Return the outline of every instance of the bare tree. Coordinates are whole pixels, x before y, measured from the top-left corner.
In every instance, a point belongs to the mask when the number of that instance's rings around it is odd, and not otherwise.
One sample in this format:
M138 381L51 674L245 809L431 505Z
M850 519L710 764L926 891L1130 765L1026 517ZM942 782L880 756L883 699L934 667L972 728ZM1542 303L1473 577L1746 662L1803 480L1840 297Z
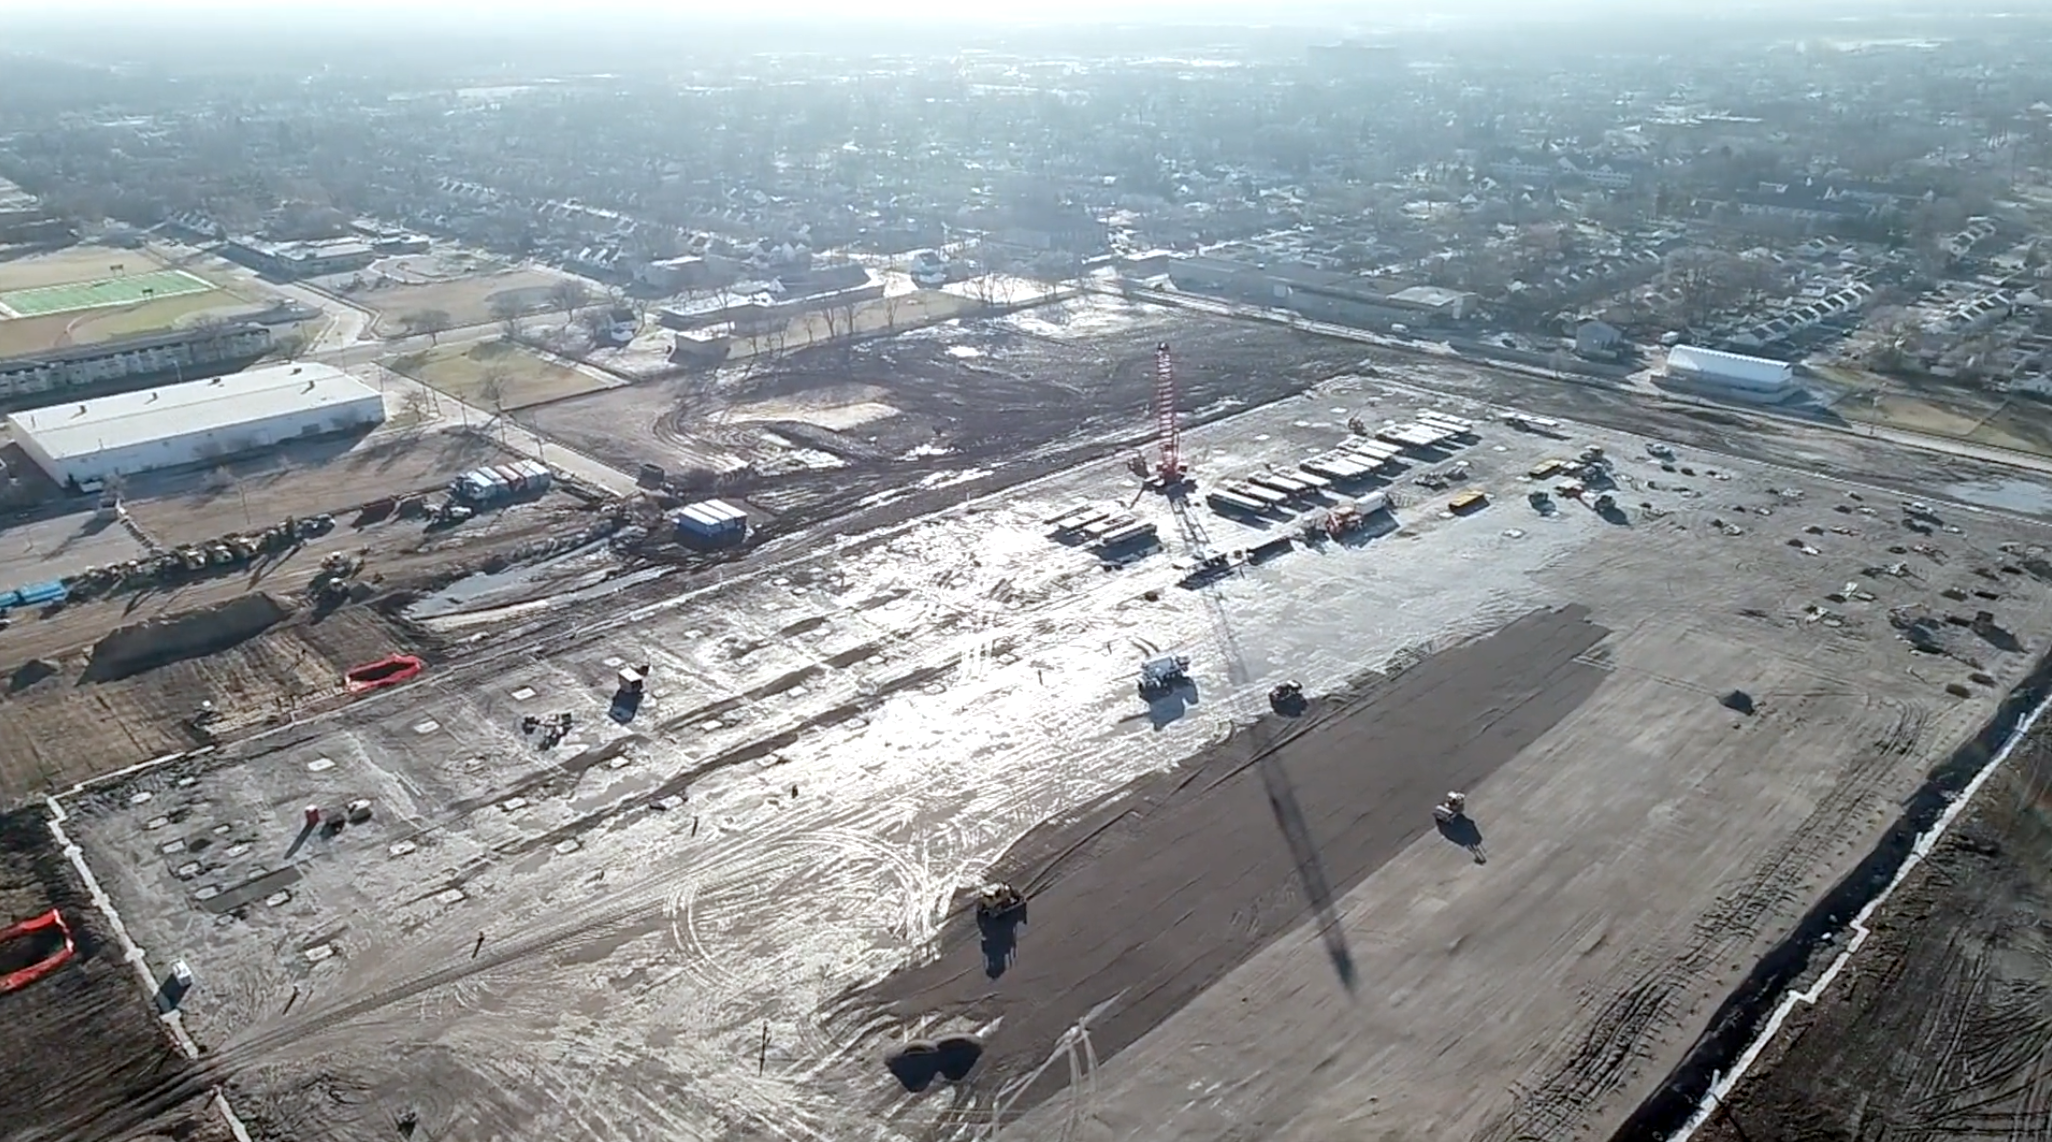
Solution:
M513 375L503 367L495 366L486 370L482 376L479 392L481 400L490 411L499 428L501 440L505 440L507 415L505 405L506 396Z
M510 317L501 321L500 330L502 339L509 344L517 344L521 342L525 332L521 320L517 317Z
M590 301L590 291L584 283L566 278L550 288L548 296L553 307L562 311L566 317L573 316L576 310Z
M493 318L502 322L512 322L525 315L529 307L521 301L518 295L509 291L493 294L488 301L488 309Z
M431 308L413 312L403 317L403 325L414 334L424 333L430 336L431 344L438 344L439 333L447 330L453 326L453 316L445 310Z
M979 273L969 281L971 294L982 307L989 308L994 305L997 291L995 277L987 267L979 267Z
M279 338L273 345L272 354L284 360L292 360L303 354L309 346L309 338L304 332L296 331Z
M426 389L415 386L408 388L402 400L401 409L402 417L409 425L418 426L429 418L433 399Z
M903 295L886 292L881 301L881 309L884 315L886 330L895 331L898 326L898 315Z

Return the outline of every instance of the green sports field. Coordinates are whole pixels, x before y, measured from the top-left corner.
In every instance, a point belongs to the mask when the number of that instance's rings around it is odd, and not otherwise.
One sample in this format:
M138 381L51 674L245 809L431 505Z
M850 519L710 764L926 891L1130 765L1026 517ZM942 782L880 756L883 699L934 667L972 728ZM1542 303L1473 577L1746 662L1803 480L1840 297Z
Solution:
M132 305L147 301L211 291L217 287L197 276L180 270L164 270L92 281L0 292L0 316L33 317L79 310Z

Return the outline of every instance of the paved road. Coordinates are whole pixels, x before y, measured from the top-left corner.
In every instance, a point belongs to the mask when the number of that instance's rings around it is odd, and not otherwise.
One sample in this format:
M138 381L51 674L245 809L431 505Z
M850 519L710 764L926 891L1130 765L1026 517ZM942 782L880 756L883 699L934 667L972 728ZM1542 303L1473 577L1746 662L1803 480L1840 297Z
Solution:
M421 391L443 417L453 417L464 424L489 425L509 448L542 461L563 474L615 495L631 495L636 489L634 478L513 420L472 405L381 365L382 360L439 346L461 346L496 340L501 336L499 323L491 322L449 330L432 336L419 335L389 340L366 339L372 315L328 294L292 283L266 283L271 288L329 314L332 322L314 343L306 357L339 367L359 369L384 391Z
M501 416L462 401L393 370L375 364L357 366L353 371L384 392L398 393L402 402L408 392L417 391L441 417L471 426L486 427L508 447L520 454L536 458L559 473L620 497L632 494L638 489L633 476L561 444L507 416Z

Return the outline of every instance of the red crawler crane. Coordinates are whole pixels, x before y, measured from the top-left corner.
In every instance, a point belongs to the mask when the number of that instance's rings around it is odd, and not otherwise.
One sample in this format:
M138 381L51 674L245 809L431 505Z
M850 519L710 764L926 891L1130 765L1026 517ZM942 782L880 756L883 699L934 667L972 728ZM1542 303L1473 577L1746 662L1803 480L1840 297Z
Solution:
M1172 357L1169 345L1163 342L1156 349L1156 384L1154 398L1159 454L1156 474L1165 488L1181 484L1186 474L1180 451L1177 399Z

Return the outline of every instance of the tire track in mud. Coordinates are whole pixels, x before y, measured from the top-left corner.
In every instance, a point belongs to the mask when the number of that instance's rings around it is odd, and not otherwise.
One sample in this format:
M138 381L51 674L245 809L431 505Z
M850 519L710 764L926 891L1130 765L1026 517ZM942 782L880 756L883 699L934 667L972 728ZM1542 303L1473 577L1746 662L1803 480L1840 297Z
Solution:
M1840 840L1845 824L1862 804L1870 802L1899 761L1917 748L1930 715L1926 709L1887 702L1894 713L1894 724L1858 756L1796 829L1748 872L1739 887L1722 895L1694 924L1696 942L1680 956L1682 974L1697 979L1717 971L1717 963L1728 962L1730 954L1755 939L1768 915L1799 897L1803 878L1817 869L1829 848Z
M1506 1117L1479 1137L1487 1142L1552 1142L1573 1136L1586 1108L1628 1078L1628 1067L1646 1054L1645 1040L1671 1020L1677 1006L1676 992L1685 981L1672 963L1644 971L1633 984L1611 996L1599 1009L1588 1031L1568 1052L1551 1077L1521 1097L1527 1109L1514 1120Z
M844 1012L889 1014L900 1027L936 1020L999 1026L969 1084L980 1106L1037 1068L1066 1031L1091 1011L1094 1048L1105 1058L1127 1046L1269 941L1317 913L1324 893L1339 894L1420 834L1411 806L1451 784L1473 784L1565 716L1599 686L1604 673L1577 660L1610 633L1569 609L1531 612L1496 633L1435 655L1372 687L1314 705L1307 717L1235 735L1177 768L1151 774L1075 813L1027 831L998 864L1002 877L1026 889L1033 911L1019 957L993 981L970 916L951 917L935 955L845 999ZM1059 1094L1068 1084L1057 1068L1041 1072L1016 1093L1020 1112ZM1271 780L1287 781L1305 819L1286 822ZM1320 868L1305 868L1291 828L1310 835Z
M1853 761L1797 828L1692 922L1687 945L1680 953L1635 978L1632 984L1604 999L1587 1032L1560 1057L1543 1064L1552 1073L1514 1096L1512 1107L1482 1134L1490 1142L1545 1142L1569 1136L1597 1105L1620 1090L1632 1075L1630 1064L1649 1055L1662 1033L1678 1030L1690 1007L1688 992L1750 946L1772 914L1799 901L1804 877L1815 871L1859 807L1869 802L1902 759L1917 748L1930 715L1927 710L1898 703L1885 704L1894 714L1893 724Z
M622 942L667 925L675 891L666 873L631 881L600 899L551 915L548 923L507 938L495 938L475 961L463 958L469 947L417 947L410 963L449 957L444 968L408 973L377 967L347 983L363 990L297 1008L292 1016L257 1024L223 1044L189 1075L132 1089L121 1105L82 1108L67 1120L58 1136L67 1140L117 1133L145 1119L153 1107L177 1105L252 1067L317 1057L377 1018L393 1019L404 1004L447 987L452 995L436 1003L438 1015L458 1010L478 996L477 981L491 975L523 976L524 961L575 956L607 941ZM1053 770L1019 787L997 786L964 774L956 777L961 797L987 799L1000 815L1068 780ZM910 938L928 940L946 895L930 889L922 906L908 899L900 920ZM872 1040L881 1023L855 1023L821 1043L820 1058L843 1058L860 1042ZM872 704L894 691L955 667L952 659L915 669L860 704ZM711 763L714 767L736 764L774 749L756 741L723 753ZM763 1114L773 1120L797 1105L787 1090L760 1104ZM849 845L829 834L816 842L824 848L819 860L830 862ZM958 847L971 838L957 830L948 834ZM686 777L694 780L710 771L702 765ZM1015 823L1021 831L1032 823L1021 816ZM829 726L843 717L815 719ZM929 869L940 858L929 854Z

